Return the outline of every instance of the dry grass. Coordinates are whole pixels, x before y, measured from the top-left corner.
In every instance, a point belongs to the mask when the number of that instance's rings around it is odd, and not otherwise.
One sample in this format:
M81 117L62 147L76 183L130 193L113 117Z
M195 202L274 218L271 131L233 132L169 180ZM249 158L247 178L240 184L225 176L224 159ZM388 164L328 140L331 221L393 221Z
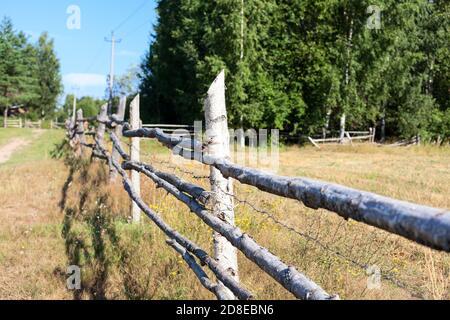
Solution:
M70 298L61 281L53 275L56 267L66 265L66 258L64 254L64 243L61 237L61 217L57 208L61 186L64 181L66 169L62 163L54 161L43 161L38 166L34 163L13 167L1 168L0 173L0 179L2 187L0 191L0 216L2 217L0 225L0 299L61 299Z
M18 165L0 170L0 181L9 181L0 192L0 201L5 204L0 210L0 214L9 218L0 223L0 298L117 299L208 299L214 297L203 289L181 259L165 243L166 237L145 218L142 226L129 225L129 200L120 183L107 185L108 171L104 164L70 162L75 170L70 171L57 161L44 161L37 164ZM263 193L247 186L237 185L237 195L308 236L318 239L320 245L286 229L242 203L236 203L237 224L257 240L288 263L295 266L330 292L337 293L344 299L450 299L449 291L450 263L449 255L432 251L403 239L352 221L345 221L330 212L311 210L292 200L288 200ZM439 207L450 208L450 182L449 150L427 147L407 149L389 149L363 145L356 147L330 147L323 150L290 147L283 151L281 159L281 174L306 176L338 183L402 199ZM144 200L172 226L211 253L211 231L178 202L143 177L142 193ZM291 295L240 254L240 270L242 282L260 299L292 299ZM151 142L145 142L143 158L161 168L207 187L209 181L192 179L191 175L163 162L169 159L168 154ZM376 265L393 281L382 279L381 289L367 290L368 274L355 264ZM82 267L82 291L70 292L65 289L65 270L72 263ZM190 163L182 168L203 175L208 171L202 166Z

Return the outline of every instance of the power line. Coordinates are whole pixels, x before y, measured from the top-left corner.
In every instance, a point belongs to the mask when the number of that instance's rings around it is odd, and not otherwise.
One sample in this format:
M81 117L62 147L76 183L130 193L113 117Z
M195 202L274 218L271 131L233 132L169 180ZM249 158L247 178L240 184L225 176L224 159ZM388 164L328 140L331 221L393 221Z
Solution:
M98 50L91 61L87 68L85 72L90 72L95 63L96 63L102 52L105 47L105 43L103 43L99 48Z
M135 15L147 4L147 0L145 0L142 4L137 7L132 13L115 28L112 30L116 31L118 30L124 25Z
M122 38L126 38L130 35L138 30L139 30L143 27L147 25L147 24L152 22L152 20L147 19L146 21L139 25L135 28L132 29L126 33L125 34Z

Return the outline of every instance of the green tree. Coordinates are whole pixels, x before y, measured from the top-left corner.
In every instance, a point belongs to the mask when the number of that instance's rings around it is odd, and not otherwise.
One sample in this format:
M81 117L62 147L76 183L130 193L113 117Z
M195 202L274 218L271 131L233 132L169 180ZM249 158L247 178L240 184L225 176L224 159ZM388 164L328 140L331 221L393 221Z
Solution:
M4 18L0 25L0 107L10 107L16 105L28 105L30 102L38 97L38 82L35 76L35 68L37 61L34 48L27 43L27 39L24 33L15 31L10 18Z
M199 119L202 109L199 103L199 84L197 80L196 64L199 59L198 51L198 30L200 22L198 9L202 2L198 0L158 0L158 6L159 22L155 29L156 36L142 65L140 90L142 94L142 116L147 121L183 123Z
M76 101L76 109L83 109L83 117L93 117L98 115L101 106L107 102L101 99L97 99L92 97L86 96L87 97L82 97ZM64 103L60 109L60 112L58 112L58 116L66 119L73 114L73 110L74 94L67 94Z
M139 80L138 76L139 70L137 66L131 66L126 70L124 74L120 75L116 80L114 84L113 93L114 91L114 96L132 96L137 94L139 90Z
M34 113L41 117L52 118L56 110L57 100L62 91L62 85L60 71L60 64L54 50L54 44L53 40L48 38L48 34L44 32L40 37L36 46L36 57L37 61L36 76L38 80L39 90L39 97L32 101L34 108Z
M227 78L227 105L230 124L235 127L266 127L283 129L292 133L313 134L329 124L334 128L341 127L341 136L346 128L363 129L377 125L383 134L408 137L419 134L425 136L446 135L449 103L449 3L441 0L375 0L222 0L210 1L188 0L158 0L159 19L149 51L142 64L140 89L143 97L143 115L146 120L183 123L202 118L202 100L211 82L221 69L225 69ZM381 9L381 28L369 28L368 20L375 14L373 5Z

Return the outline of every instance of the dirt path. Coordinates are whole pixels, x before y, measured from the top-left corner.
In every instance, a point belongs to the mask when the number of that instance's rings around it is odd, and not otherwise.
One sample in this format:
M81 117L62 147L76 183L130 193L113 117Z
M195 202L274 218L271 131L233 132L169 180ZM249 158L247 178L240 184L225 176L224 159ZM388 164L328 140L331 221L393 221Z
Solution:
M24 139L20 138L15 138L17 139L14 139L4 146L0 148L0 164L2 164L8 161L11 157L13 153L22 148L25 147L31 143L31 141L29 140Z
M5 145L1 147L0 148L0 164L6 163L11 157L14 153L24 148L29 145L43 133L43 131L41 130L33 130L33 139L15 138Z

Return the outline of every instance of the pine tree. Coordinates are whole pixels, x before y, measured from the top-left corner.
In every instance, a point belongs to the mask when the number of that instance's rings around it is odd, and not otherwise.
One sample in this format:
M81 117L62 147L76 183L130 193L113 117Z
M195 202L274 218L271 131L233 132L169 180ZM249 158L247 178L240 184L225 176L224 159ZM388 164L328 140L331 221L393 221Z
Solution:
M35 48L35 53L37 62L34 77L38 78L39 92L38 90L39 97L32 102L34 107L34 113L39 117L43 117L52 118L55 112L57 100L62 90L62 85L60 71L60 64L54 50L54 43L52 39L49 39L47 33L43 33L39 38Z
M197 27L201 22L196 15L200 0L158 0L158 6L159 22L155 29L156 35L147 55L141 66L141 84L140 88L143 96L142 102L143 108L142 112L143 118L157 122L171 122L178 123L189 122L200 118L202 108L199 102L198 89L199 85L196 76L196 66L198 59L198 45L196 45Z
M0 55L2 58L0 61L0 107L6 108L16 105L26 105L38 97L38 87L34 72L34 68L37 62L34 49L31 45L27 43L27 37L21 32L16 32L13 27L11 20L5 17L0 26Z

